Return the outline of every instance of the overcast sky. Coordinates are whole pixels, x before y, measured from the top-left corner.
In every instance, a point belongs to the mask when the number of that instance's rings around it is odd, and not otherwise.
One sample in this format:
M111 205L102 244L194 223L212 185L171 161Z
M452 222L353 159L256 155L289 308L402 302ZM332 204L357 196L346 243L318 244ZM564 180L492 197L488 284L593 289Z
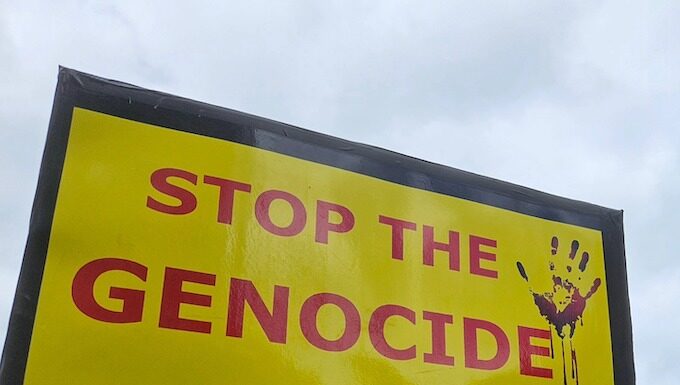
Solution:
M378 1L300 1L196 2L116 1L114 6L92 1L29 1L0 0L0 217L0 339L4 336L26 237L59 64L103 76L239 110L399 152L571 198L625 210L626 247L631 298L638 384L677 384L680 377L680 309L672 305L680 300L680 259L671 241L680 237L680 2L676 1Z

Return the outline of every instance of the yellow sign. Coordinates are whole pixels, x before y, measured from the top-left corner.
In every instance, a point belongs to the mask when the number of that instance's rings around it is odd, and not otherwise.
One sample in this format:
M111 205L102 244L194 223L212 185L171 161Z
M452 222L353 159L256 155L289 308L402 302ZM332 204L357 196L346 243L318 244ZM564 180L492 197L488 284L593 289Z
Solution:
M602 232L553 221L411 187L237 143L146 124L80 108L74 108L25 373L25 384L296 384L562 384L603 385L615 383Z

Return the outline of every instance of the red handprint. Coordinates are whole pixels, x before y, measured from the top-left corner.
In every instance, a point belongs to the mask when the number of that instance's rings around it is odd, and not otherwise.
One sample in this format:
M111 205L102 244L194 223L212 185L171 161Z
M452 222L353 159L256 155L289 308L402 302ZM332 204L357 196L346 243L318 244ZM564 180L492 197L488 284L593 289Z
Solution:
M578 385L578 369L575 350L571 341L576 329L578 321L582 319L587 302L602 284L600 278L596 278L589 286L583 287L582 276L586 269L590 258L589 253L585 251L579 254L579 244L578 240L573 240L567 255L560 256L558 252L559 246L559 239L553 235L551 242L551 253L548 264L552 277L552 287L544 291L538 291L533 288L528 275L521 262L517 262L517 268L522 278L530 284L530 292L540 313L555 329L558 335L562 340L563 362L564 381L566 385L566 369L564 359L564 339L568 334L571 351L572 371L571 375ZM569 330L565 334L565 327L569 326ZM586 288L587 292L583 293Z

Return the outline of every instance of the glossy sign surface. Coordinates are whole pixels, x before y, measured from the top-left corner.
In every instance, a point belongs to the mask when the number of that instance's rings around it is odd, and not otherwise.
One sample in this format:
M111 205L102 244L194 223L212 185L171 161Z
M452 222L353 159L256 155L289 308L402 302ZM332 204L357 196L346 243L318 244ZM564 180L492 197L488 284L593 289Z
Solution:
M448 384L614 384L616 373L611 309L619 311L609 283L603 231L594 226L550 219L400 183L269 149L161 126L74 106L70 112L69 128L31 336L20 384Z

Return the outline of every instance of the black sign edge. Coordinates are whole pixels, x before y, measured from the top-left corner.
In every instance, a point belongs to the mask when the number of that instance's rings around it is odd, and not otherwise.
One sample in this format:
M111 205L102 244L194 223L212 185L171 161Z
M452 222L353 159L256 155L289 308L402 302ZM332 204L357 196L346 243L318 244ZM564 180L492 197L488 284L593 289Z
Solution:
M0 365L0 384L14 385L23 383L51 228L68 138L73 108L78 107L168 128L240 143L355 172L412 187L444 194L545 219L596 229L602 232L609 306L615 385L635 385L632 332L623 233L623 212L557 196L509 183L421 160L376 147L353 142L252 115L122 83L61 67L29 227L29 233Z
M19 385L24 383L24 378L37 307L38 300L46 258L54 213L68 139L72 110L71 102L66 95L65 91L67 72L60 66L59 76L39 173L39 177L30 218L28 235L8 327L7 334L0 363L0 385Z

